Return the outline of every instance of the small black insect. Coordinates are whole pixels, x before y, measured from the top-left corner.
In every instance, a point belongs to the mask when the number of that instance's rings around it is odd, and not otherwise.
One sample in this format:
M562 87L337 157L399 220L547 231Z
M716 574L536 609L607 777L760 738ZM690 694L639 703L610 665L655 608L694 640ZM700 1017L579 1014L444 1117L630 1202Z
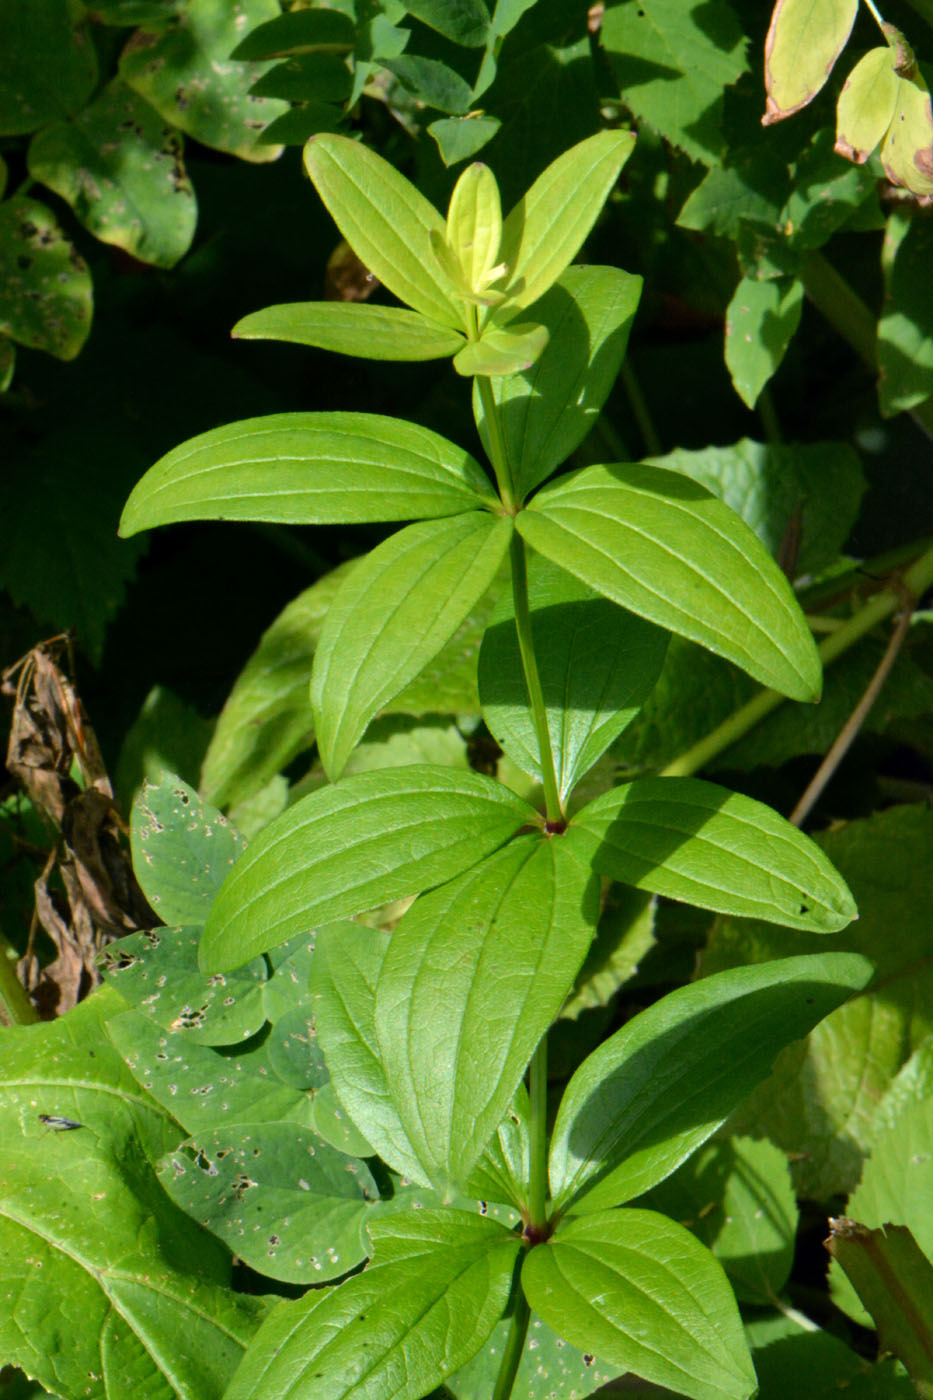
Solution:
M56 1115L38 1114L39 1121L47 1127L57 1131L68 1131L80 1128L84 1125L80 1123L61 1116Z

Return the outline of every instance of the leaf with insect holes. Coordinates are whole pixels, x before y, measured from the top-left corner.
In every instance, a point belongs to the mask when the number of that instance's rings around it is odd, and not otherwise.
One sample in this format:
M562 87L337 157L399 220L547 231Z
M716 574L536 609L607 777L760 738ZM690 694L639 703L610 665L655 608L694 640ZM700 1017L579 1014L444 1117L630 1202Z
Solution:
M131 819L131 844L135 874L146 897L160 918L170 924L203 926L214 899L234 863L247 845L228 819L214 807L200 799L197 793L177 776L164 772L158 784L145 783L135 799Z

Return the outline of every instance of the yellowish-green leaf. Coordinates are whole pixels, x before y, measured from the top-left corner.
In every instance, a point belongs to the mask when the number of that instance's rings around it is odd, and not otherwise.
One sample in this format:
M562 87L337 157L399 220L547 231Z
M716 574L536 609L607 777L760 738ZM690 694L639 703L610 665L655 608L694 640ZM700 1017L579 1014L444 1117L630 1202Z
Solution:
M513 323L504 328L494 327L486 331L480 340L468 343L453 359L455 371L466 377L477 375L504 377L527 370L536 362L548 343L549 333L545 326L530 322Z
M933 195L933 110L929 88L918 68L909 75L899 77L896 103L892 122L882 145L880 154L885 173L892 184L903 187L920 197Z
M856 64L846 81L837 105L836 152L848 159L863 164L883 139L891 124L897 102L899 81L894 69L894 55L888 46L873 48Z
M232 334L235 339L270 339L310 346L367 359L421 361L453 355L464 343L464 337L458 332L408 309L346 302L309 302L274 305L246 316L234 327Z
M459 178L452 194L447 216L447 242L458 259L470 287L476 291L482 290L488 275L495 265L502 235L502 218L498 187L492 171L479 161L468 167Z
M836 61L848 40L858 9L858 0L776 0L766 42L765 69L767 104L763 124L767 125L789 116L806 106L824 86Z

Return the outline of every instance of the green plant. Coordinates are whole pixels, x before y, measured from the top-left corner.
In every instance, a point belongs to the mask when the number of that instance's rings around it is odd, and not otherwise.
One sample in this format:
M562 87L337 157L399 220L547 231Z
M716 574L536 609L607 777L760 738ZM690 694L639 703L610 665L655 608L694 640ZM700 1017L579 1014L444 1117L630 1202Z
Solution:
M455 368L474 379L474 411L496 484L455 444L400 421L362 414L284 414L219 428L169 453L137 486L124 512L124 532L192 517L332 522L414 518L350 571L327 613L315 658L311 693L318 747L331 782L274 820L239 859L210 906L198 956L204 972L219 977L317 928L311 970L316 1030L335 1098L373 1154L404 1180L435 1194L436 1209L392 1212L370 1222L373 1266L338 1286L277 1307L256 1336L229 1395L294 1388L309 1395L428 1394L469 1362L505 1315L512 1320L489 1394L509 1396L524 1352L530 1307L557 1335L615 1365L697 1397L752 1395L756 1384L728 1287L716 1261L680 1226L658 1213L623 1207L655 1186L695 1151L766 1073L776 1055L865 982L870 967L858 956L817 954L724 973L667 997L600 1046L574 1074L548 1133L546 1032L576 980L599 922L601 879L819 933L844 928L855 908L844 884L815 845L761 804L692 779L637 779L578 805L575 789L652 689L672 630L730 658L758 679L802 700L818 697L819 667L811 636L784 578L749 529L706 490L679 474L642 464L595 465L546 484L587 430L618 370L637 297L637 280L612 268L568 268L633 144L625 131L589 138L550 166L504 221L490 170L472 165L456 184L446 222L383 160L339 136L314 137L305 154L310 175L350 245L409 308L293 304L248 316L237 331L392 359L454 355ZM507 561L510 585L487 629L480 658L480 693L491 730L515 763L541 784L544 812L485 776L424 765L339 777L368 724L454 635ZM418 895L391 933L333 921ZM478 1218L462 1206L471 1195L498 1204L506 1219ZM156 859L147 886L152 898L165 898ZM151 856L164 823L153 821Z

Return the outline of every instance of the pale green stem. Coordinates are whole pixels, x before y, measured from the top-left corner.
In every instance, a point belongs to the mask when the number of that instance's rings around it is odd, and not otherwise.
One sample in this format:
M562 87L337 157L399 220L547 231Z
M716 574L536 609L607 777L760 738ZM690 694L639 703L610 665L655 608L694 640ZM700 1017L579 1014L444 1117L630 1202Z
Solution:
M657 432L639 382L627 357L623 363L620 376L634 417L645 445L648 456L661 456L664 451L662 442Z
M758 412L767 442L772 446L780 446L782 442L779 420L775 408L773 398L768 387L766 385L761 391L757 405Z
M515 494L515 485L512 480L497 407L489 378L485 376L476 376L489 443L490 457L495 474L502 502L508 512L514 514L518 504Z
M873 0L864 0L866 7L883 33L885 33L885 22Z
M520 1287L516 1291L516 1301L493 1395L492 1400L509 1400L524 1348L530 1316L530 1307Z
M556 825L564 820L557 782L546 708L534 649L528 593L525 545L522 537L515 529L510 544L514 613L519 647L534 726L537 737L547 822Z
M4 936L0 933L0 1025L7 1026L33 1024L39 1020L38 1014L16 974L15 961L15 953Z
M856 614L825 639L818 650L824 668L846 652L871 630L904 606L905 596L917 600L933 583L933 548L929 548L904 574L899 587L886 589L869 599ZM787 699L774 690L763 690L702 739L676 758L662 770L662 776L684 776L696 773L734 744Z
M531 1061L529 1080L530 1112L529 1136L530 1144L529 1222L532 1230L543 1231L547 1224L547 1039L546 1034L542 1039Z

